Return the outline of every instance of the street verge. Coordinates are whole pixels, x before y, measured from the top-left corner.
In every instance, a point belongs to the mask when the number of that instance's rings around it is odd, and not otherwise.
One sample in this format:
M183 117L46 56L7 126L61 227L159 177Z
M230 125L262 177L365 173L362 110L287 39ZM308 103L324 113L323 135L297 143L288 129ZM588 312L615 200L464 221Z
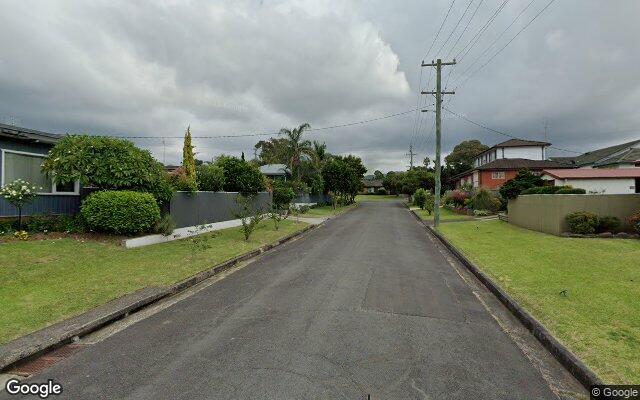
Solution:
M296 232L241 255L232 258L167 287L148 287L118 298L79 315L59 322L35 332L26 335L0 346L0 371L5 371L23 362L31 359L76 340L80 337L86 335L159 301L183 291L211 277L283 244L301 237L309 231L323 225L309 225Z
M440 241L456 258L463 265L502 303L565 368L583 385L587 388L594 385L602 385L603 383L593 371L574 354L554 337L542 324L523 308L496 283L465 256L450 242L442 235L418 216L413 210L409 210L412 214L426 229L429 233Z

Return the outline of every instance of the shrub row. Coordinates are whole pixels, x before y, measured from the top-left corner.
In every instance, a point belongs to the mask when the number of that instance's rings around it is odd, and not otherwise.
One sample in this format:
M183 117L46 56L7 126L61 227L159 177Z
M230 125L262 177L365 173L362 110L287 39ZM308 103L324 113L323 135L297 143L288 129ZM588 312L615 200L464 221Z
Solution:
M33 233L63 232L70 233L81 233L85 231L86 227L83 220L80 216L56 215L33 215L24 219L22 229L28 232ZM18 219L7 219L0 221L0 235L12 233L18 230Z
M586 190L578 188L574 188L570 186L540 186L538 187L534 187L523 190L520 194L522 195L535 194L586 194Z
M570 232L576 234L589 234L607 232L614 233L618 231L621 225L621 222L619 218L612 216L604 216L600 217L595 213L584 211L572 212L566 216L566 221Z

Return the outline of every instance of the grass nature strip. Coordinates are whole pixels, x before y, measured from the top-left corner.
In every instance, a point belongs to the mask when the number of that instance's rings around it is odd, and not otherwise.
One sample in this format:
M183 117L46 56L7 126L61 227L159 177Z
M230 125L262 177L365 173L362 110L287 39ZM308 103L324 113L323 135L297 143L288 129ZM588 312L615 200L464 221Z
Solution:
M279 231L274 230L272 221L262 221L246 243L239 229L235 228L212 232L181 240L134 249L126 249L113 242L83 241L69 238L32 241L17 241L1 244L0 259L0 301L2 308L0 315L0 344L88 310L123 295L145 287L170 285L231 258L258 248L304 228L308 224L282 220Z
M640 240L564 238L527 230L496 220L442 224L439 229L460 251L493 279L592 369L608 384L630 384L640 382Z

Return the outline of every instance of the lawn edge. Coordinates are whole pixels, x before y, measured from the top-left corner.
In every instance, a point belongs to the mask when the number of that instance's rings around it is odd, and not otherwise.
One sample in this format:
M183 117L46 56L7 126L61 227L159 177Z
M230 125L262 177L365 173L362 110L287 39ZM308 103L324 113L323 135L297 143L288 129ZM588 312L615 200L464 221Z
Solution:
M326 221L316 224L311 224L295 232L243 254L236 256L166 287L146 287L119 297L78 315L63 320L46 327L13 340L0 346L0 372L4 372L24 362L35 358L54 349L75 341L80 337L98 330L120 319L191 287L226 270L295 239L300 238L310 231L322 226Z
M437 239L497 298L534 336L584 387L588 389L592 386L597 385L603 385L604 383L593 371L572 352L555 338L540 322L521 306L508 294L486 274L472 262L447 239L433 227L425 223L413 210L409 210L414 217L424 226L429 233Z

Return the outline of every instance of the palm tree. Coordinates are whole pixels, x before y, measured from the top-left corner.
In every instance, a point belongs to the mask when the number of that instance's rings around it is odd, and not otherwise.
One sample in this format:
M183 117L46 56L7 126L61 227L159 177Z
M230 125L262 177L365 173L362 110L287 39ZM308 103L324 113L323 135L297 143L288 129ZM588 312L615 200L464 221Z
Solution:
M311 142L307 140L301 140L304 130L311 128L307 122L298 127L291 130L283 127L280 131L280 135L286 135L288 142L288 152L287 156L289 167L294 177L299 180L300 178L300 167L302 154L310 156L313 154L313 150Z
M321 169L326 159L327 154L326 153L326 143L321 143L317 141L313 141L313 150L315 166L316 169L319 170Z

